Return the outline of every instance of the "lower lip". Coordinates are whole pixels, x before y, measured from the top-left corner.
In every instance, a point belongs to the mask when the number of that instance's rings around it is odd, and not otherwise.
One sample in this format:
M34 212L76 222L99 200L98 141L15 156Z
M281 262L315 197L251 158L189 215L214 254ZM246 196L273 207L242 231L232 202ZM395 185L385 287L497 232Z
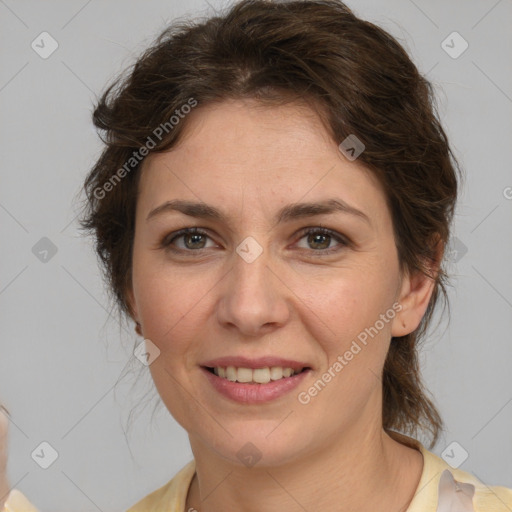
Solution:
M302 371L301 373L264 384L256 384L234 382L216 375L202 366L201 369L213 387L224 396L239 403L250 404L255 404L268 402L276 399L288 393L297 387L309 373L309 369Z

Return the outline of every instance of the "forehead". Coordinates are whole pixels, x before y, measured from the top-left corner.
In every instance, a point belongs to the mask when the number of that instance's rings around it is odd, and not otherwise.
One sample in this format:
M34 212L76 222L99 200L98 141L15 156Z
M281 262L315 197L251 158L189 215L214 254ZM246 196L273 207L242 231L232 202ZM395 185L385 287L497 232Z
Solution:
M178 144L168 152L150 154L143 163L139 191L140 209L146 211L167 200L181 198L215 204L227 211L231 205L238 212L243 204L247 207L257 206L269 212L291 202L320 200L336 195L349 203L370 209L384 206L383 190L375 176L360 163L347 160L338 149L338 145L330 136L315 111L303 104L290 103L280 106L267 106L252 100L231 100L197 108L187 116L183 134Z

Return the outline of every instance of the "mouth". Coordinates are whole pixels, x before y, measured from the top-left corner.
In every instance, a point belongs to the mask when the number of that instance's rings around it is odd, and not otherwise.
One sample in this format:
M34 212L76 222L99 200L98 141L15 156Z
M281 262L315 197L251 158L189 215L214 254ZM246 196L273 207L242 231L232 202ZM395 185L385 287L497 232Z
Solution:
M232 402L244 405L269 403L283 397L283 399L301 384L313 370L310 366L303 366L299 363L283 361L284 366L261 366L261 363L251 362L251 368L246 360L246 366L238 366L228 365L221 361L200 366L208 384L216 393ZM238 364L245 364L241 360ZM273 360L274 364L278 362Z
M235 382L247 384L261 385L280 380L287 379L311 369L310 367L306 367L294 368L290 367L276 366L257 368L253 368L229 366L218 366L212 367L204 366L203 368L220 378L231 382Z

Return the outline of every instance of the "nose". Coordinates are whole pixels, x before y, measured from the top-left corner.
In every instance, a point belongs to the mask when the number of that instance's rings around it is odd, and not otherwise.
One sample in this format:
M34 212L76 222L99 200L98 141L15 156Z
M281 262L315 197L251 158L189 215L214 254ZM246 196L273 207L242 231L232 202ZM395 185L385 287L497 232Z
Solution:
M234 264L231 270L222 282L220 299L218 303L217 314L218 321L226 328L239 331L243 336L257 337L268 333L285 325L290 315L290 303L289 298L292 294L284 283L264 250L252 263L247 261L236 253L234 255Z

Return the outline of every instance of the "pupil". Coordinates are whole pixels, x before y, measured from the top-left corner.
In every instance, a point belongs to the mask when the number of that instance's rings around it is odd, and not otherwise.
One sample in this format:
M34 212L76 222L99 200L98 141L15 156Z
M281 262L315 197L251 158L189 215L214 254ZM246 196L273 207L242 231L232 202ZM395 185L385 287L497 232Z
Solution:
M204 235L198 234L192 234L188 235L189 239L188 237L189 241L191 238L192 242L192 245L194 245L194 242L201 238ZM188 243L187 246L189 245Z
M317 242L317 239L324 237L323 238L328 241L326 242L323 243L323 245L320 241L321 246L322 245L324 246L319 248L326 248L329 244L328 242L329 235L323 234L312 234L314 235L310 235L310 242L311 240L313 244Z

